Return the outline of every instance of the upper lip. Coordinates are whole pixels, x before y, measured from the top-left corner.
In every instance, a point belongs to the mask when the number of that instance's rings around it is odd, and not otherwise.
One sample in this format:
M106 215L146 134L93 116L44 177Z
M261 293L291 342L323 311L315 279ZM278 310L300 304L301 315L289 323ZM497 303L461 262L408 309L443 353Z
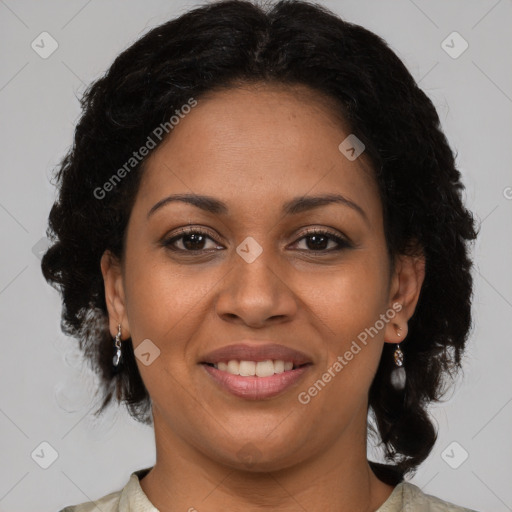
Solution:
M280 344L256 342L243 342L222 347L212 351L203 356L200 362L205 363L215 364L221 361L240 360L251 361L280 360L293 362L295 366L311 363L311 359L305 353Z

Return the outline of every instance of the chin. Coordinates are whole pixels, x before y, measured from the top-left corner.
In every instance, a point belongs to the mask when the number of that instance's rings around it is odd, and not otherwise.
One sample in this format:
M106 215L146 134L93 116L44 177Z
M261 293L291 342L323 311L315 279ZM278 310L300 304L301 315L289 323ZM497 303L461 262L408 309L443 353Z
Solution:
M274 443L270 443L266 441L229 442L228 450L219 452L218 449L213 453L209 454L209 457L226 466L237 471L257 473L260 472L270 472L282 470L292 466L300 462L305 459L303 451L296 450L288 441L281 441L281 446Z

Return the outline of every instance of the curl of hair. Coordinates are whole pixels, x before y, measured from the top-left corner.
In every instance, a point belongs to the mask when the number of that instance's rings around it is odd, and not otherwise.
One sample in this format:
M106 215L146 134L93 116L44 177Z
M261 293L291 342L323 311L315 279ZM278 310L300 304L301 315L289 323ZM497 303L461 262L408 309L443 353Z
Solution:
M125 403L132 417L148 425L152 421L150 397L139 374L130 339L124 341L122 371L114 373L112 365L114 347L109 330L100 260L106 249L122 260L128 220L144 167L144 159L103 199L97 199L93 192L107 182L146 141L151 132L191 98L199 99L206 92L247 83L301 84L334 101L351 130L364 144L382 198L385 234L391 261L399 254L422 251L426 261L426 275L417 308L411 320L404 348L407 382L403 393L390 387L393 345L386 342L380 363L369 393L369 402L387 457L401 475L414 470L428 455L438 437L427 411L428 404L442 398L444 377L461 369L461 358L471 325L472 278L467 244L477 236L472 215L463 207L460 175L433 104L416 83L401 61L380 37L361 27L344 21L323 7L306 1L283 0L269 7L242 0L211 2L151 30L117 57L107 72L87 88L81 100L83 113L76 128L73 144L56 173L59 195L49 214L48 237L54 242L42 259L43 276L63 295L62 330L78 340L88 362L101 378L102 403L96 414L101 413L114 396Z

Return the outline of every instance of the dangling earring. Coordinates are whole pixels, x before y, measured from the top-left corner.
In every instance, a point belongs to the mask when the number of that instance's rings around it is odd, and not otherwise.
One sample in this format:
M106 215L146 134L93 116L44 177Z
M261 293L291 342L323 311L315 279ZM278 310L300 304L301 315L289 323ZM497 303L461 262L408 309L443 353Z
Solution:
M395 390L402 390L405 388L406 378L406 372L404 366L404 355L400 348L400 344L398 344L396 350L395 348L394 357L395 367L392 371L390 380L392 385ZM398 331L397 336L402 335ZM402 329L399 327L399 331Z
M115 346L117 350L113 358L113 366L117 368L120 362L121 356L121 324L119 324L118 327L118 332L115 338Z

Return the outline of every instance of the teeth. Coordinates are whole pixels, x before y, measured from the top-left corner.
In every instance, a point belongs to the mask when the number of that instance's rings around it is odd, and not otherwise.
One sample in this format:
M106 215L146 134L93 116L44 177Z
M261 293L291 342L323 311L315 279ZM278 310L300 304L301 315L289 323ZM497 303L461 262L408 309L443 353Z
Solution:
M265 361L257 362L255 369L255 374L259 377L265 377L272 376L274 373L274 364L272 360L269 360Z
M254 376L256 373L256 363L252 361L240 361L239 368L239 374L242 376Z
M239 362L236 360L232 360L228 362L227 367L227 372L234 375L239 375Z
M292 370L293 368L293 362L280 360L267 360L258 362L242 360L243 361L231 360L226 363L222 361L214 365L214 367L220 370L234 375L266 377Z
M285 368L285 364L284 361L280 360L275 360L274 363L274 373L280 373L284 372Z

